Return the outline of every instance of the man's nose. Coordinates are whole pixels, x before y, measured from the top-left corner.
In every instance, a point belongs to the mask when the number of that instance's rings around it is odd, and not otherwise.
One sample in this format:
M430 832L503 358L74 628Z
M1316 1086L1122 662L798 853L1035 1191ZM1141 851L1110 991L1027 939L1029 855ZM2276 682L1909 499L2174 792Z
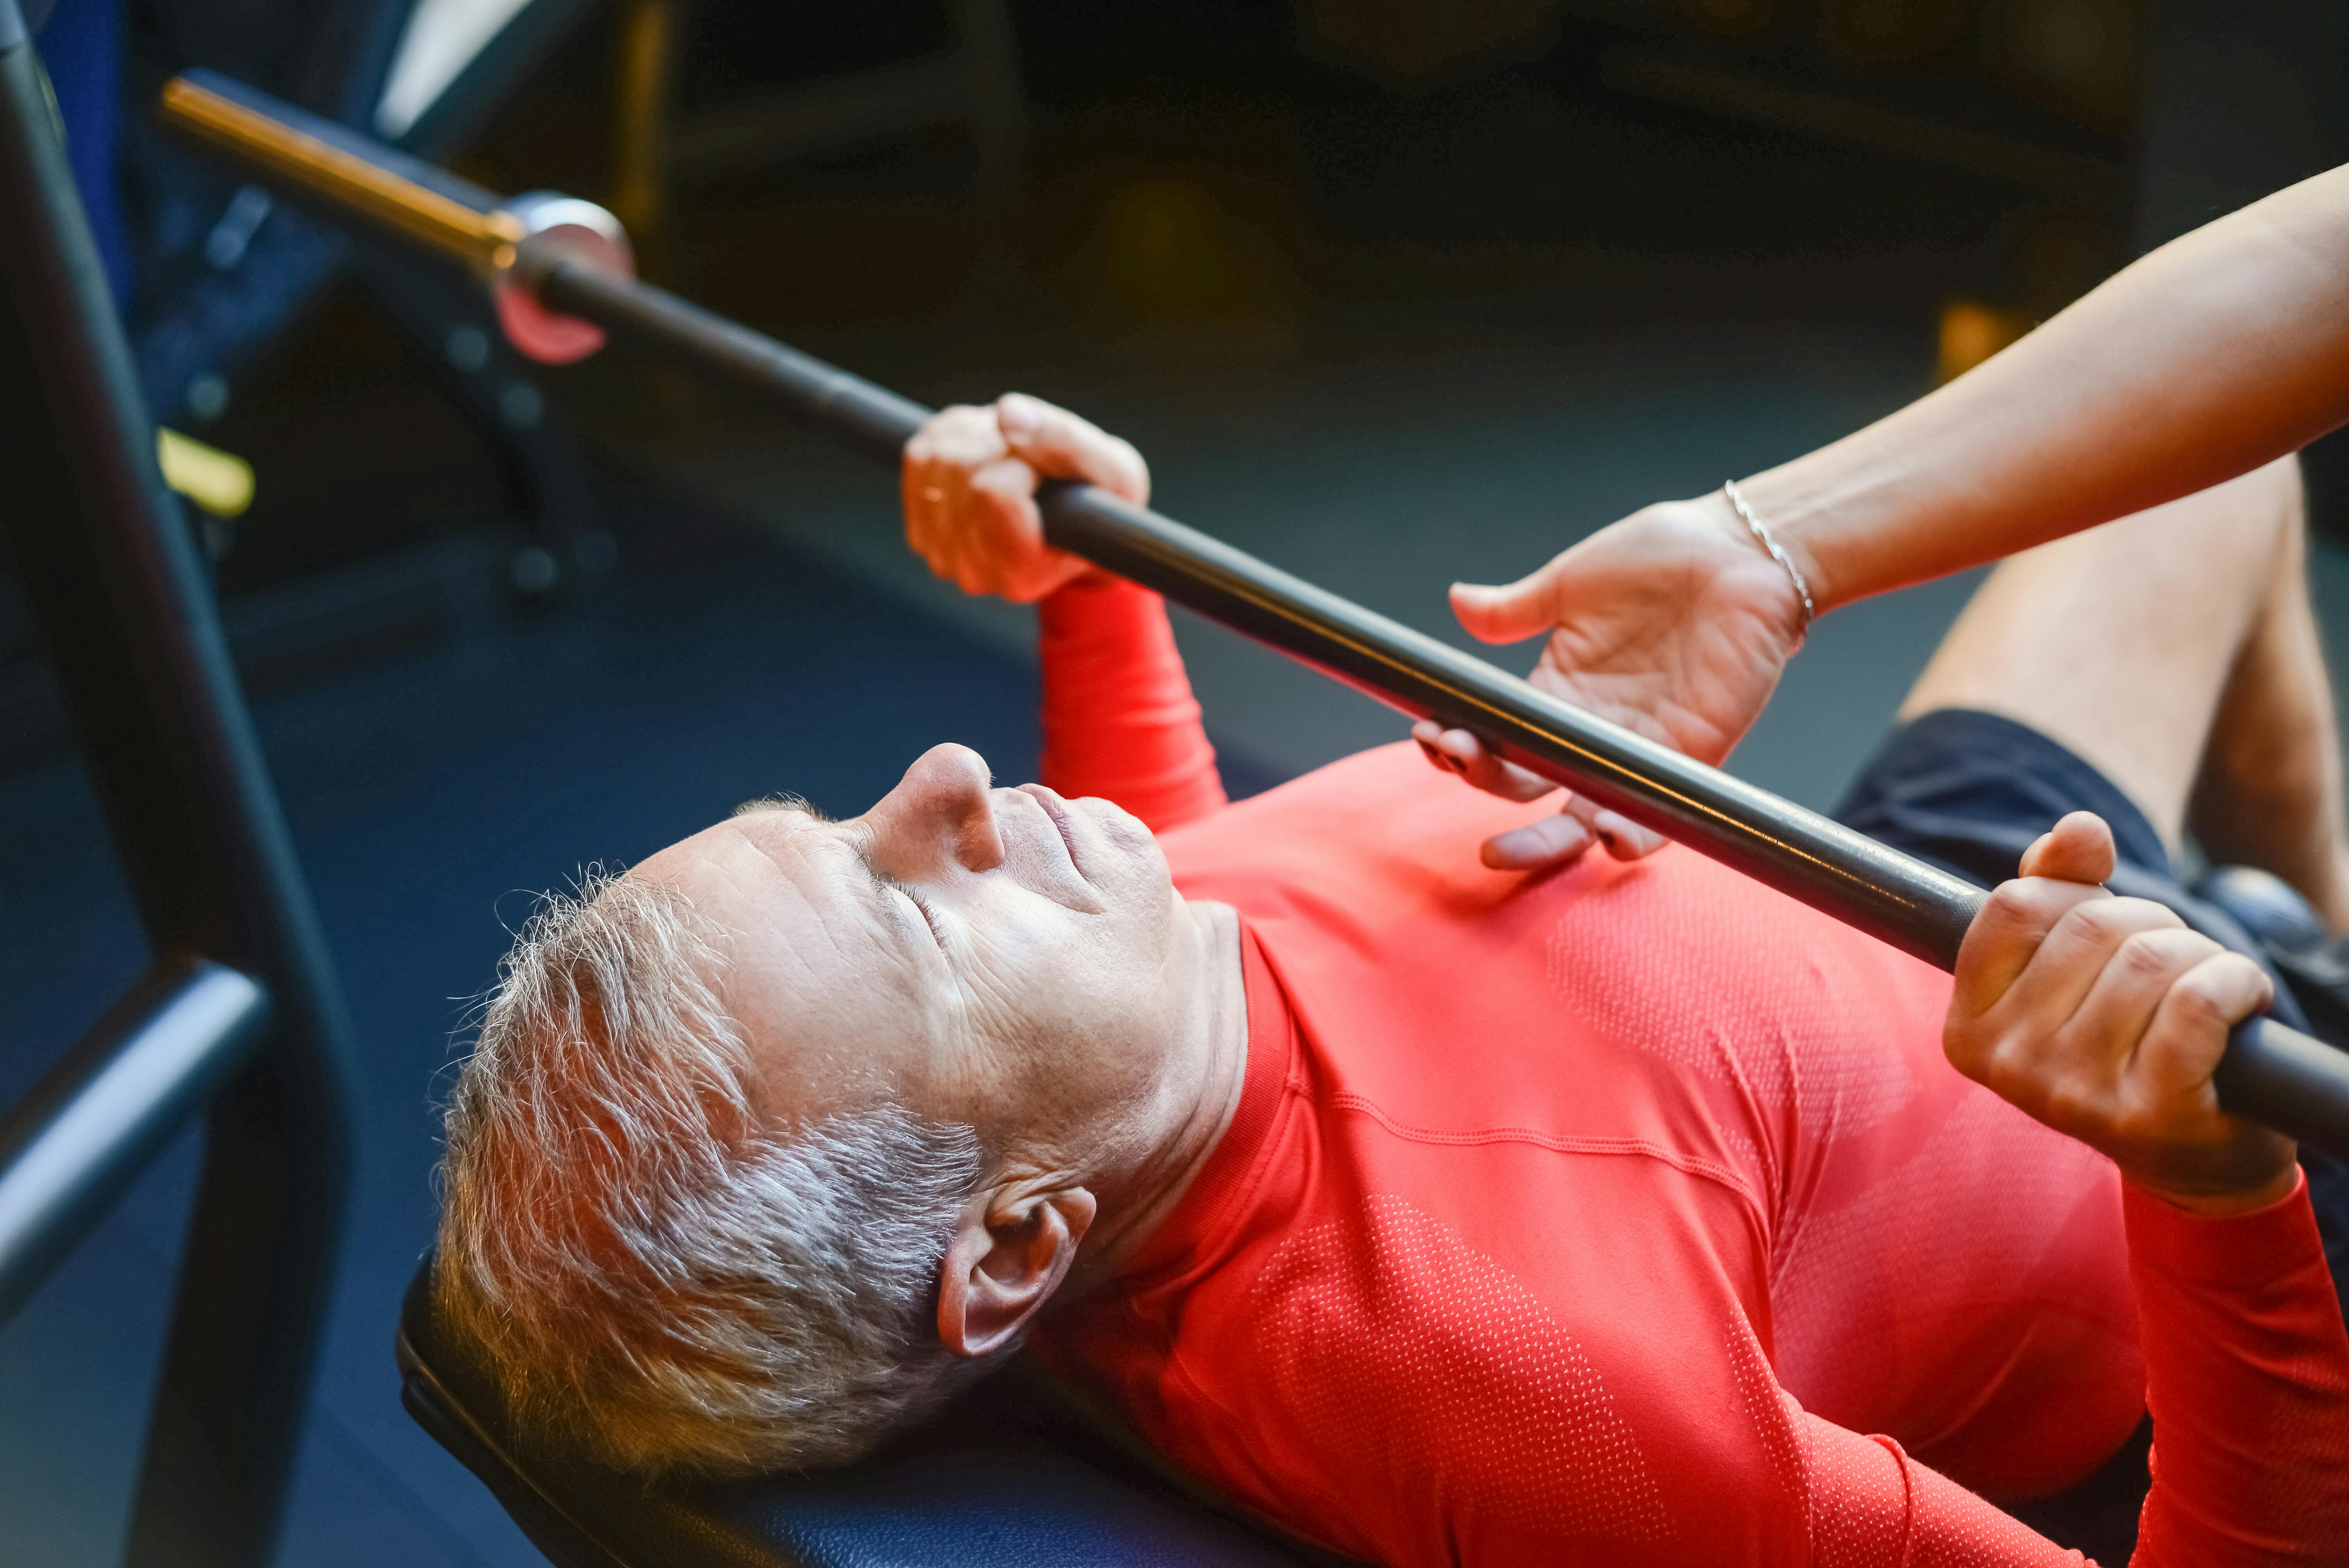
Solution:
M945 868L947 861L973 872L986 872L1003 862L1004 848L997 827L990 791L991 773L983 757L968 747L950 743L931 748L910 766L898 785L866 815L874 834L871 854L883 872L911 880Z

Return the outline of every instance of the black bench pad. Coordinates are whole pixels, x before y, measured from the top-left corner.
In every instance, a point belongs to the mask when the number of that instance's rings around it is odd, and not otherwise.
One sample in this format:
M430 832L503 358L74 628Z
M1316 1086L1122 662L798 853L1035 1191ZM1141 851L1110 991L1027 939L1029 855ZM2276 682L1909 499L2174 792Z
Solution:
M1050 1563L1085 1568L1291 1568L1329 1559L1282 1542L1195 1499L1123 1453L1029 1369L1016 1367L974 1387L922 1429L843 1470L652 1494L627 1480L574 1465L553 1465L526 1457L504 1426L494 1392L437 1337L430 1303L429 1257L406 1293L397 1346L404 1403L414 1418L481 1480L538 1547L561 1568L1020 1568Z

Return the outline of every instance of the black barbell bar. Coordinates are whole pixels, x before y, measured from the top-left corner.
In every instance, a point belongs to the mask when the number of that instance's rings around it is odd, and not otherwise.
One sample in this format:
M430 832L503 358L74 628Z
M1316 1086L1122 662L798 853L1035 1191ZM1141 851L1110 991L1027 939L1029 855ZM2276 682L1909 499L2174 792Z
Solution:
M1470 730L1495 754L1946 971L1987 895L1973 884L1552 696L1474 656L1343 599L1173 520L1091 486L1054 481L1038 497L1048 542L1288 655L1409 716ZM160 104L165 121L337 218L359 220L466 263L492 288L516 347L548 363L581 357L610 336L681 366L891 467L931 410L634 278L624 232L601 208L543 193L506 201L333 124L206 71L168 82ZM2214 1080L2224 1109L2349 1159L2349 1055L2263 1017L2237 1027Z

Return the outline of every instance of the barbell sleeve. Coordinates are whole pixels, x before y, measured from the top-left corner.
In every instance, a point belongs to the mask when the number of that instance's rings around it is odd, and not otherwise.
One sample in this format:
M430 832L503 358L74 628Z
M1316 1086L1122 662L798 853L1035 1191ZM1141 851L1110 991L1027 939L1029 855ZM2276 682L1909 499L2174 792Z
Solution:
M357 216L439 251L486 273L510 263L526 232L493 196L423 161L211 71L199 69L168 80L161 91L160 111L164 122L288 191L319 201L336 217Z
M1086 485L1052 482L1039 496L1047 541L1307 664L1405 714L1470 730L1498 755L1922 960L1949 970L1986 893L1968 882L1547 694L1481 659L1333 594L1167 517ZM443 181L436 194L472 211L474 221L450 220L428 201L437 187L413 178L414 161L387 149L370 161L364 139L208 73L189 73L165 88L162 118L296 197L487 271L493 285L527 294L538 307L676 365L891 467L930 409L628 275L609 247L584 252L565 232L538 232L526 208ZM2349 1055L2261 1017L2236 1028L2215 1080L2223 1108L2349 1159Z

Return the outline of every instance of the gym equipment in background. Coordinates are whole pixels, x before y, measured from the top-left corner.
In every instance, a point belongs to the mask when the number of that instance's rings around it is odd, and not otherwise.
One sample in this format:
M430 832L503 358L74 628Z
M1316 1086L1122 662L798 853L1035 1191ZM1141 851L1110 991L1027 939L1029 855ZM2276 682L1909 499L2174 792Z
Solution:
M1048 541L1295 657L1408 715L1470 729L1500 755L1925 961L1950 969L1985 894L1972 884L1550 696L1474 657L1328 593L1173 521L1087 486L1054 483L1039 497ZM576 199L539 192L510 202L211 73L189 73L164 88L164 120L303 197L465 263L487 282L514 346L543 363L567 363L596 351L607 334L678 364L891 466L929 410L633 278L626 234L606 211ZM2349 1159L2349 1056L2264 1018L2238 1026L2216 1078L2225 1108Z
M17 0L0 0L0 464L11 489L0 516L153 953L150 970L0 1122L0 1322L104 1219L148 1163L200 1112L206 1119L205 1150L125 1550L132 1567L247 1568L273 1555L326 1308L347 1181L351 1051L325 942L222 638L207 571L158 466L157 441Z

